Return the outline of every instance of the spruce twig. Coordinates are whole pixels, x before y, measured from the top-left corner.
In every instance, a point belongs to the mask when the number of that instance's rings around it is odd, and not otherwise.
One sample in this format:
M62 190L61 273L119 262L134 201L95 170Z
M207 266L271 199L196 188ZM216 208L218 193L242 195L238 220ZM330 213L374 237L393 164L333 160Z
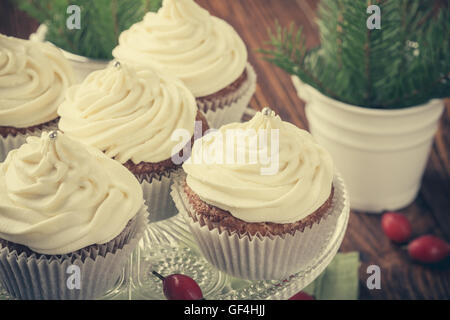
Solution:
M282 28L276 23L275 32L269 31L269 39L264 48L259 50L263 54L263 58L291 74L296 75L304 82L314 87L329 97L351 104L372 108L402 108L422 104L433 98L440 98L448 96L450 91L450 57L448 50L450 43L448 35L450 31L450 12L448 3L438 0L434 0L430 7L430 1L420 0L412 2L405 0L361 1L349 0L322 0L318 9L321 44L318 48L306 49L304 37L291 25L287 28ZM366 12L367 5L375 3L381 7L382 29L366 30L366 22L368 16Z
M119 34L130 27L134 23L139 22L148 11L156 11L161 7L162 0L129 0L125 1L109 0L74 0L69 2L69 0L41 0L37 1L29 0L10 0L14 3L21 9L40 22L47 25L48 29L47 36L47 40L67 51L83 56L98 59L112 59L111 51L117 44ZM68 30L66 26L67 12L66 14L67 7L72 4L77 5L81 8L81 30Z
M302 28L298 28L294 32L294 23L290 24L289 28L283 28L280 26L278 21L275 21L275 34L268 28L269 39L271 39L265 43L275 48L274 50L262 49L257 50L264 55L265 60L277 65L289 72L298 76L304 81L325 92L332 97L338 97L334 92L322 84L320 79L316 77L314 73L309 69L305 62L307 51L305 44L305 40L302 36Z

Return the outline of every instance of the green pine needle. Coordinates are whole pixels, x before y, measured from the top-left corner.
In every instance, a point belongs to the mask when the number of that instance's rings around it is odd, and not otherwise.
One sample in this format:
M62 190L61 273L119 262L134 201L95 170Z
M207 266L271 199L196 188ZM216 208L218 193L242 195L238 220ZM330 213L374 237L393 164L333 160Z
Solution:
M320 47L307 50L301 28L297 28L292 24L283 29L277 22L274 30L268 32L269 40L264 48L259 50L265 59L289 73L297 76L304 82L314 87L326 95L338 100L355 105L372 108L402 108L422 104L433 98L449 97L450 89L450 56L448 52L450 45L450 10L447 2L438 0L431 1L423 0L410 1L406 0L392 0L376 1L381 9L381 30L370 30L366 28L366 21L369 16L366 12L367 7L371 1L355 0L322 0L319 6L319 24L321 43Z
M162 0L84 0L12 0L19 8L27 13L38 21L48 25L47 40L65 50L79 55L97 59L112 59L112 49L117 45L119 34L130 27L134 23L140 21L147 11L156 11L160 8ZM78 5L81 9L81 29L69 30L66 26L66 20L69 16L66 12L68 5Z

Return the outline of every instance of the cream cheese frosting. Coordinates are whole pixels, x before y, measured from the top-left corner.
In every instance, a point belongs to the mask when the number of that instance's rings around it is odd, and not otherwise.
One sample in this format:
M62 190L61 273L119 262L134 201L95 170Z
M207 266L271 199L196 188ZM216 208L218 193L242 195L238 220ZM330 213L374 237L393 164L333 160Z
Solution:
M66 254L93 244L103 244L113 239L121 233L127 224L139 211L143 206L143 198L142 189L133 175L123 166L94 148L85 146L59 132L53 140L46 131L39 137L28 137L27 143L9 153L5 162L0 164L0 238L29 247L33 251L43 254Z
M204 201L221 209L229 211L233 216L247 222L293 223L304 218L319 208L330 197L334 172L334 167L331 157L327 151L317 144L309 133L287 122L282 121L279 116L263 114L259 112L249 122L228 124L220 128L218 132L205 136L194 143L191 158L182 166L187 174L186 180L189 187ZM236 143L237 139L231 144L226 142L225 135L237 130L254 132L258 134L266 132L267 144L263 143L264 139L255 140L249 139L243 146ZM237 150L245 148L246 163L233 163L225 161L205 161L205 154L212 155L213 160L218 150L224 150L225 155L230 152L237 155ZM277 170L269 174L261 174L262 168L268 166L259 158L251 163L249 155L253 152L264 152L272 156L272 160L277 162ZM278 132L272 136L271 132Z
M202 97L219 91L233 82L244 72L247 62L247 50L244 43L234 29L225 21L211 15L192 0L164 0L161 9L156 13L148 12L142 21L135 24L121 34L119 38L119 44L113 51L113 56L118 59L132 63L154 65L165 68L183 81L196 97Z
M58 112L60 116L59 128L70 136L99 149L118 161L124 163L131 159L136 165L142 162L156 163L170 158L174 154L181 150L182 146L176 149L180 142L170 138L176 129L185 130L190 133L189 137L193 135L197 110L195 99L192 94L180 80L150 68L136 68L122 63L112 62L108 68L91 73L80 85L75 85L68 90L64 103L59 107Z
M74 83L73 70L58 48L49 43L42 43L5 36L0 34L0 126L7 126L19 128L25 128L45 123L57 118L57 108L64 98L65 90Z

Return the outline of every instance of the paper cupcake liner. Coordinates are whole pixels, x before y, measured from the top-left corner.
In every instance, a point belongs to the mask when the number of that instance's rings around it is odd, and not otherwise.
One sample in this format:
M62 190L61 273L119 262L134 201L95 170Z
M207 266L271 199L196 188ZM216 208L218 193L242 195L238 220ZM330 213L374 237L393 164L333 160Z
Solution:
M149 222L155 222L169 218L177 214L178 212L172 199L170 196L170 188L173 182L173 176L184 171L181 168L174 171L168 172L167 174L155 176L156 175L150 175L136 176L141 184L145 201L148 208L149 216Z
M24 134L17 134L16 136L8 135L5 137L0 136L0 162L4 161L10 151L18 148L26 142L26 138L30 136L40 136L43 131L48 131L57 129L58 125L57 121L53 121L39 129L30 130Z
M223 125L234 122L240 122L245 111L256 89L256 83L257 77L253 67L249 64L247 64L247 69L248 78L235 93L226 95L225 97L211 101L197 102L198 108L203 111L210 127L213 128L218 128Z
M37 258L36 254L28 255L24 253L18 255L17 251L4 247L0 249L0 279L7 292L15 298L30 300L85 300L99 298L115 285L121 275L125 262L137 245L146 227L147 221L147 209L144 205L134 219L118 237L104 245L92 246L68 255L50 256L41 255ZM71 266L79 267L80 283L80 288L73 287L69 288L69 284L77 284L71 280L74 272Z
M282 236L241 235L236 232L228 232L208 224L204 225L192 218L188 212L195 213L187 198L182 186L184 179L184 175L176 178L171 191L176 207L184 217L201 251L206 259L218 269L235 277L251 280L278 280L287 278L311 263L329 242L336 227L338 218L346 207L345 188L341 178L336 176L333 183L335 190L330 209L318 223L314 223L311 227L307 227L302 231L297 231L293 235L289 234Z

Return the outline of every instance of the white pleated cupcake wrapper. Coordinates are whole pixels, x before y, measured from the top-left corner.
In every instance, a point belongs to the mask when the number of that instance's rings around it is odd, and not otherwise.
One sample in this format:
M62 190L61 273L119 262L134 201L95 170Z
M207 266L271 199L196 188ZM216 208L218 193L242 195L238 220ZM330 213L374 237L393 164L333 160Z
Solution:
M147 209L144 205L132 223L127 227L133 229L128 232L124 232L107 246L100 246L101 250L96 249L82 250L80 254L65 255L48 257L42 256L38 258L34 255L28 256L23 253L18 256L16 251L10 252L9 248L1 248L0 253L0 279L4 287L10 295L16 298L30 300L85 300L99 298L114 286L122 273L124 265L142 236L147 224ZM79 267L81 279L80 283L81 289L69 289L68 283L72 274L67 270L70 265L75 265ZM104 251L108 251L105 256Z
M198 108L203 111L210 127L211 128L218 128L223 125L234 122L241 122L242 117L256 89L256 83L257 77L253 67L249 64L247 64L247 72L248 78L242 85L240 89L233 94L228 95L222 99L217 99L213 101L201 102L197 102Z
M4 161L10 151L18 148L26 142L26 138L30 136L41 136L43 131L49 131L57 129L58 126L56 122L46 126L41 129L28 132L25 134L18 134L15 136L9 135L5 137L0 136L0 162Z
M345 188L342 180L338 175L334 180L334 194L329 214L310 228L306 227L303 231L297 231L294 235L288 234L284 237L278 236L260 236L240 235L236 232L231 233L211 225L202 225L199 221L195 221L186 211L194 212L183 189L184 175L176 178L172 188L171 193L177 208L184 217L201 251L206 259L218 269L235 277L251 280L277 280L284 279L298 272L303 268L311 264L323 250L329 242L336 227L338 218L345 209L347 201L345 195Z
M170 195L170 188L173 182L173 176L184 171L180 168L165 175L154 177L137 177L141 184L143 191L144 198L148 207L149 217L149 222L155 222L169 218L177 214L177 210L173 201Z

